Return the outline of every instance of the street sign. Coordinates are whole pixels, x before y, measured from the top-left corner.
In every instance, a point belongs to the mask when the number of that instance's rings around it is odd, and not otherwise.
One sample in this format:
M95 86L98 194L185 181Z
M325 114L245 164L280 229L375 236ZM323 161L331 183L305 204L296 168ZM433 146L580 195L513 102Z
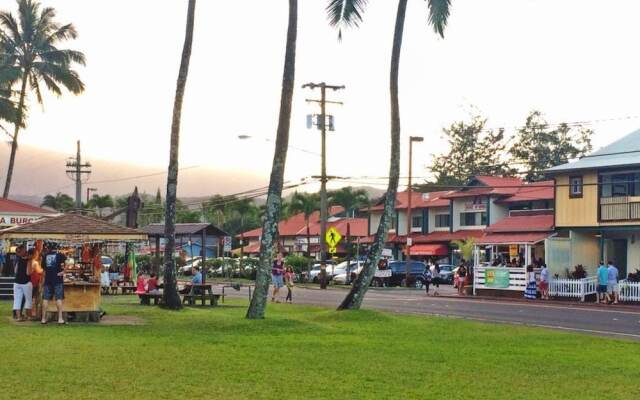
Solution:
M233 239L229 236L225 236L223 240L223 249L226 253L227 252L231 251L231 247L232 247L231 243L231 239Z
M329 253L334 254L335 254L337 249L335 248L337 247L330 247L329 249Z
M327 231L325 236L325 240L327 244L330 248L335 248L342 238L341 234L338 231L335 227L330 227Z

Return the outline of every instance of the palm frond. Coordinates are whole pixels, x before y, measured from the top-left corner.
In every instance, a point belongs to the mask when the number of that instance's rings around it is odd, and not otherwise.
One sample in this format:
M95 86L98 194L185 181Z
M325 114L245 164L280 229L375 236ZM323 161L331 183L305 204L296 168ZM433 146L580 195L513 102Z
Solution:
M68 65L74 62L81 65L86 65L86 61L84 53L78 51L66 49L60 50L53 48L50 50L44 51L39 53L40 58L44 61L53 63L58 64Z
M35 62L33 65L33 70L36 71L39 77L44 80L47 87L57 95L61 94L58 84L63 86L72 93L77 95L84 91L84 84L80 79L78 73L64 65L42 62Z
M451 0L428 0L429 14L428 22L433 26L435 32L444 38L444 30L447 24L448 18L450 14L449 10L451 5Z
M46 43L53 44L61 41L73 39L77 38L78 34L73 24L68 24L63 26L59 27L51 32L46 39Z
M342 29L349 27L357 27L362 20L362 15L367 4L367 0L329 0L329 3L326 8L330 25L339 29L339 40L342 36Z
M21 30L21 38L24 43L28 43L32 42L36 34L36 27L38 23L38 15L40 7L39 3L31 0L18 0L19 17Z
M19 27L17 22L13 15L9 12L0 12L0 31L2 35L2 40L11 42L12 47L17 47L19 42L21 42L21 35Z

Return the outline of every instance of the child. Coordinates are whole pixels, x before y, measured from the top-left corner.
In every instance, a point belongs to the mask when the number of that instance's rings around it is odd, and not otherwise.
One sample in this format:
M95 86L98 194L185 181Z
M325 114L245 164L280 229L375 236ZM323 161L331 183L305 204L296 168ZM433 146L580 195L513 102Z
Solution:
M285 282L287 289L288 292L285 301L291 303L292 303L292 291L294 280L295 274L291 266L287 266L285 270L284 277Z

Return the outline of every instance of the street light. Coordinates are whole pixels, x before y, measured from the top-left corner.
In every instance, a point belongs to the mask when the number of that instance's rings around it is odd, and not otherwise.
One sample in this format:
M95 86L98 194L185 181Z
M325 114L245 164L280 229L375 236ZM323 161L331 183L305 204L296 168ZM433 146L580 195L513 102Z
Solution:
M90 198L90 192L95 192L99 189L95 188L87 187L86 191L86 196L87 200L86 201L88 205Z
M405 283L408 288L409 284L409 279L411 268L412 225L412 146L414 142L423 142L424 138L420 136L409 136L409 160L408 181L407 192L408 196L407 219L407 229L406 252L406 270Z

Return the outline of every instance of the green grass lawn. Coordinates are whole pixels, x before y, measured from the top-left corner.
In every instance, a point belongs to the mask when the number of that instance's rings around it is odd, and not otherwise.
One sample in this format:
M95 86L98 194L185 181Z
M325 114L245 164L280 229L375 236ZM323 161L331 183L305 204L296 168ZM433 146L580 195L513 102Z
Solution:
M400 316L372 311L340 312L314 307L280 304L269 306L266 321L244 320L246 301L236 301L215 309L190 308L176 313L137 305L133 296L106 297L104 306L110 316L129 315L143 320L145 324L134 326L108 326L104 324L73 324L61 326L10 322L10 302L0 302L0 397L10 399L163 399L308 398L356 399L360 398L485 399L640 399L640 343L522 327L486 324L453 319Z

